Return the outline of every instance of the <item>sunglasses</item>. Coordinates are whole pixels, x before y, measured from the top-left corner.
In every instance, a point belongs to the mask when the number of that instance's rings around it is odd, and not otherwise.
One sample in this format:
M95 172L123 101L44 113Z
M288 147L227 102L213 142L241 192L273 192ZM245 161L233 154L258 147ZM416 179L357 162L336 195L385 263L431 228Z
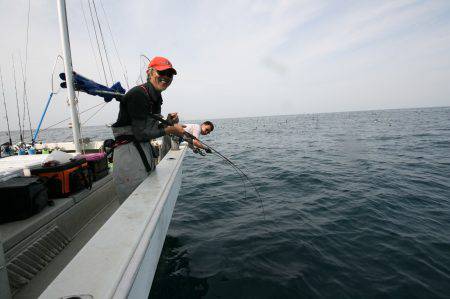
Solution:
M161 71L157 71L157 72L159 76L172 78L174 74L173 70L169 69Z

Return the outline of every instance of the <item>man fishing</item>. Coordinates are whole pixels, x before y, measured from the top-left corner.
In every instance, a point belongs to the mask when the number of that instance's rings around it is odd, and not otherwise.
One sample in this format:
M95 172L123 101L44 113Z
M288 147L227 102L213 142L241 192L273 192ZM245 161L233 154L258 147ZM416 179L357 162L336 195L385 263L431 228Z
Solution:
M202 125L194 124L186 124L184 130L195 137L190 145L192 147L203 149L208 153L211 153L211 150L207 147L202 144L198 139L200 135L207 135L211 133L214 129L214 124L210 121L206 121L201 124Z
M147 83L136 86L129 90L120 101L120 109L116 123L112 127L113 133L116 141L113 161L114 165L113 172L113 178L114 182L120 202L122 203L149 174L155 168L154 159L157 157L156 150L151 147L150 140L170 134L176 135L182 137L184 132L183 126L178 124L171 125L164 127L158 125L158 121L151 115L161 115L161 106L163 102L161 92L165 90L171 85L173 78L177 73L169 60L163 57L154 57L149 63L147 71ZM171 113L173 118L177 117L177 113Z

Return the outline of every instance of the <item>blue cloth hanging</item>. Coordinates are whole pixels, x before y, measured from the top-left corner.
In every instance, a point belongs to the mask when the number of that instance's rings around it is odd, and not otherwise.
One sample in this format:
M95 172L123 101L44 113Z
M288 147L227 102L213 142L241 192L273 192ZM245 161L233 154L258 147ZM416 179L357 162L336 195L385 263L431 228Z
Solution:
M103 97L105 102L109 102L114 98L119 102L121 98L125 93L125 89L121 85L119 81L110 87L104 86L74 72L73 73L74 87L76 91L79 91L87 93L91 95ZM59 76L63 81L60 85L63 88L67 88L66 77L65 73L60 73Z

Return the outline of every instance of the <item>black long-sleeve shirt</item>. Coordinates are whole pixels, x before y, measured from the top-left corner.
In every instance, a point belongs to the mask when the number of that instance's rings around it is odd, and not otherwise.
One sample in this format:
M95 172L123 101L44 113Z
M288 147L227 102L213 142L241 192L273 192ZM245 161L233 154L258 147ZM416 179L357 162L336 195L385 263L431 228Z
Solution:
M113 127L118 127L131 126L133 134L138 141L147 141L165 135L164 129L158 127L158 122L149 116L149 114L161 114L161 109L162 101L161 93L155 90L151 83L147 82L146 84L136 86L129 90L122 99L120 103L120 109L117 120Z

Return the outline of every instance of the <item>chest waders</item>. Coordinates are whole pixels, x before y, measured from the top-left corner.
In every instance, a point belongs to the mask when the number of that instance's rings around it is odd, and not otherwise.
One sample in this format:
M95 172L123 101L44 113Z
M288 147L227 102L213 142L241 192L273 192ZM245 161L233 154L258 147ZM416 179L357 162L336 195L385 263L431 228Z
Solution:
M132 135L131 129L129 130L125 129L128 127L122 127L123 130L116 128L122 132L115 136L115 142L113 148L124 144L133 143L137 150L144 166L147 172L151 172L152 168L147 158L140 142L136 139L134 135ZM152 98L151 99L149 92L143 85L139 86L144 90L150 102ZM154 148L150 143L151 155L153 157L157 157ZM154 114L150 111L150 117Z

